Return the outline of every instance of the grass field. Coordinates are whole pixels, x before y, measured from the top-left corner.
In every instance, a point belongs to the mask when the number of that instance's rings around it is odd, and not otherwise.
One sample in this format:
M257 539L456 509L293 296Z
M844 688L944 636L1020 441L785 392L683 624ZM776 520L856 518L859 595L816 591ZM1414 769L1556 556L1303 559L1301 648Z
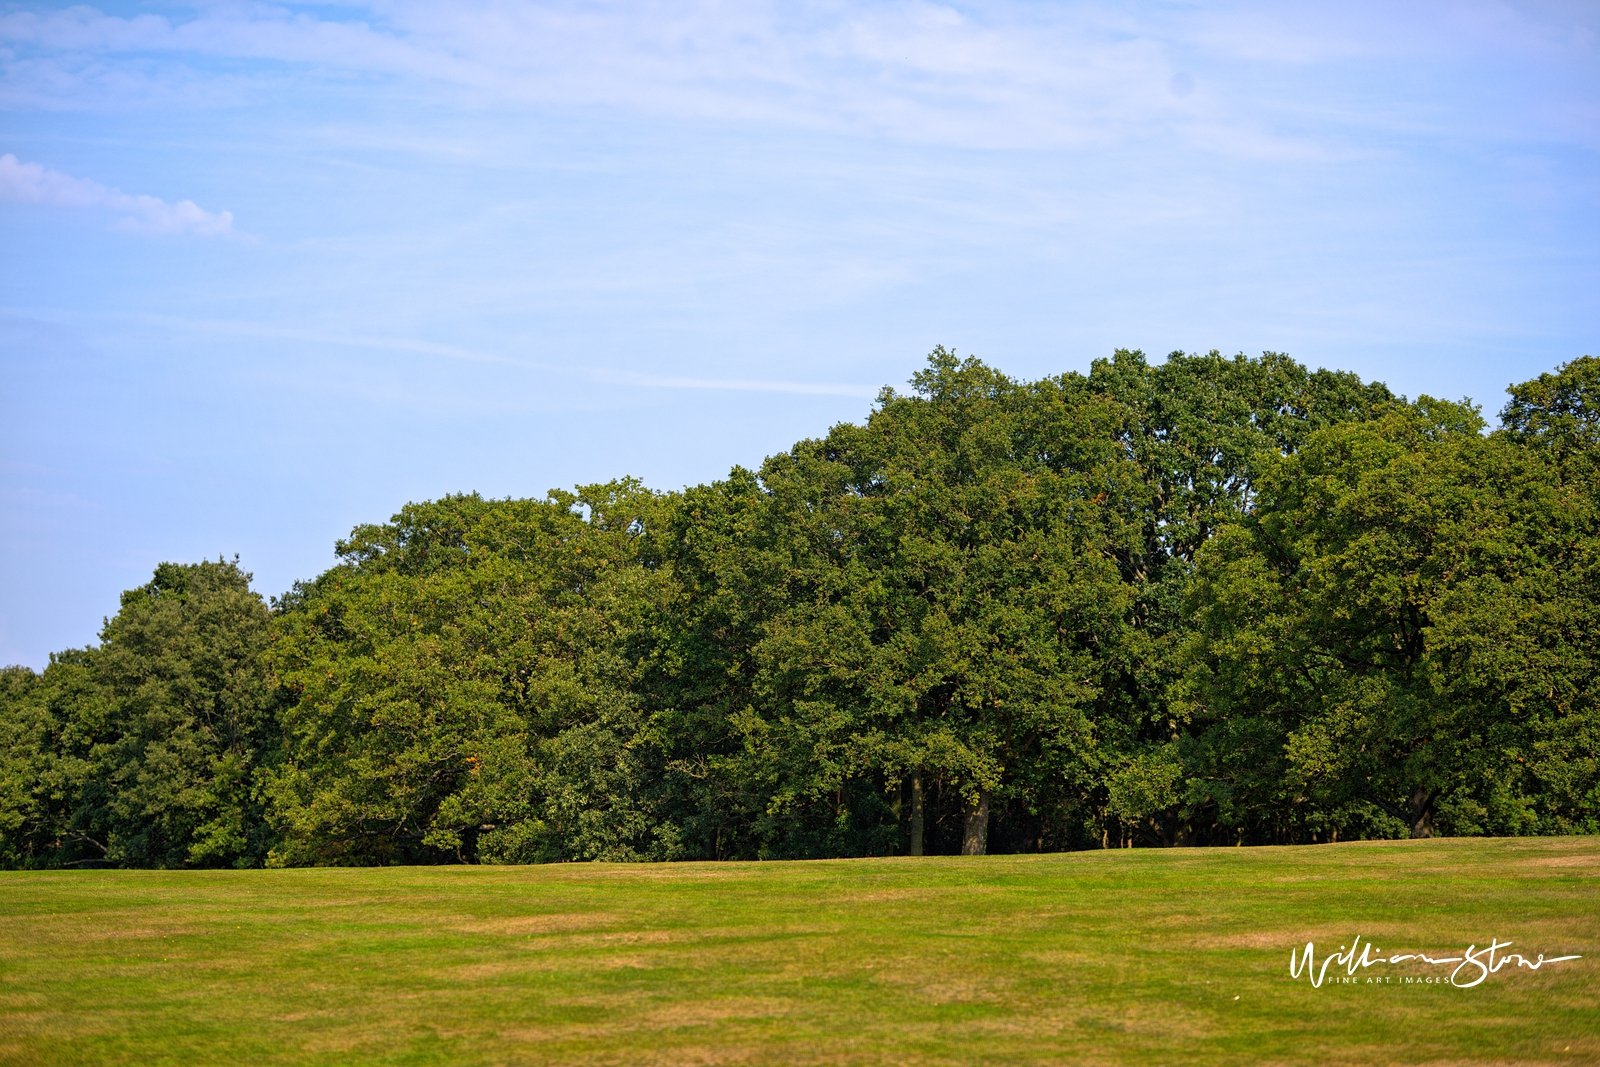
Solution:
M0 1063L768 1064L1165 1063L1600 1063L1600 838L1337 844L1295 848L1134 850L1051 855L782 863L353 869L234 872L0 873ZM1361 933L1383 950L1453 955L1495 937L1531 954L1585 956L1533 972L1510 967L1477 986L1309 983L1288 977L1289 951L1311 939L1333 951ZM1450 967L1376 966L1364 974L1446 974Z

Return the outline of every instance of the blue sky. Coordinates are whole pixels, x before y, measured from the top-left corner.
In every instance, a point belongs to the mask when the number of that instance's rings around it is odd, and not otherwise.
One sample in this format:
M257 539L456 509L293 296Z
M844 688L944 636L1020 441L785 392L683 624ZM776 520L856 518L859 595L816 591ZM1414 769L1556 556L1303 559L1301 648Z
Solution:
M1434 3L399 3L0 5L0 661L42 666L50 651L91 642L122 589L142 583L157 562L238 554L266 595L330 566L334 539L411 501L469 489L504 497L633 474L662 489L708 480L866 412L879 385L901 384L940 343L1026 378L1084 368L1117 348L1288 352L1307 364L1353 370L1411 395L1472 396L1494 414L1505 386L1600 347L1600 8L1594 4Z

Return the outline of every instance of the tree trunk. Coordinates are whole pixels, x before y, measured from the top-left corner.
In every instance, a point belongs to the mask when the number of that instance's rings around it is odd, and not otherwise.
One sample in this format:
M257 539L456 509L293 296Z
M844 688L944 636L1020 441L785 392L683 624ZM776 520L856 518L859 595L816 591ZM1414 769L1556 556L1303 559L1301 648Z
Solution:
M1427 839L1433 836L1434 829L1433 824L1435 792L1419 786L1414 789L1411 799L1412 818L1411 823L1411 838L1416 839Z
M987 790L980 790L976 802L969 806L966 813L961 853L965 855L984 855L986 850L989 814L989 795Z
M921 771L914 771L911 776L911 806L909 851L911 856L922 856L924 849L924 795Z

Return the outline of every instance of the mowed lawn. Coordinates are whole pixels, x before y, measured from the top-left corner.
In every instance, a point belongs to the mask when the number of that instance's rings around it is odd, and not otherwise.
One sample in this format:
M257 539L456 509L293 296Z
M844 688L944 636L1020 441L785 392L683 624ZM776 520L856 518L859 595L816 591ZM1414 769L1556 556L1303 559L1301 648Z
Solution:
M762 1064L1171 1063L1600 1063L1600 838L1334 844L1294 848L1133 850L1050 855L767 863L231 871L0 873L0 1061L9 1063ZM1494 936L1532 954L1585 956L1535 973L1508 968L1475 988L1330 983L1319 989L1288 977L1290 950L1311 939L1334 950L1360 933L1385 950L1455 955ZM1376 967L1364 973L1443 973L1447 968Z

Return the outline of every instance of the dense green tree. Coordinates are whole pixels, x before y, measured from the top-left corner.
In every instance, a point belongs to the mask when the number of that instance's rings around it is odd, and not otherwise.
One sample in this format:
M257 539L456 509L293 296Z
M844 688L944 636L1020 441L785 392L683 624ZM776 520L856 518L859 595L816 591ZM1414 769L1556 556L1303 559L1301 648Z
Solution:
M1180 752L1191 726L1173 713L1166 694L1184 670L1184 650L1194 621L1184 602L1197 553L1214 535L1243 521L1256 505L1255 485L1264 463L1295 453L1318 428L1367 419L1394 399L1386 387L1343 372L1311 371L1286 356L1268 352L1257 358L1171 353L1163 363L1151 364L1137 351L1121 351L1092 365L1086 387L1114 401L1125 414L1115 439L1139 473L1127 492L1116 499L1116 525L1110 542L1130 598L1131 634L1097 709L1107 767L1095 799L1100 840L1108 840L1112 826L1123 840L1170 844L1192 841L1198 828L1179 801L1182 760Z
M1514 387L1493 434L1469 403L1397 400L1383 386L1288 360L1174 353L1158 365L1125 350L1081 373L1024 383L939 348L905 393L885 389L864 424L845 424L718 482L663 496L626 480L525 501L454 496L415 505L338 543L339 564L267 608L235 563L163 564L104 627L99 646L56 654L45 671L0 671L0 865L337 864L831 856L1452 834L1600 831L1600 361L1585 357Z
M85 649L54 654L43 676L23 667L7 667L0 674L0 862L9 867L51 866L79 861L87 843L75 836L70 805L84 777L80 745L74 745L69 725L75 717L72 710L95 705L101 696L87 664L93 654ZM90 849L88 859L104 860L104 849Z
M1425 398L1372 421L1319 430L1297 454L1266 462L1253 515L1205 547L1191 595L1199 630L1189 650L1192 670L1174 692L1173 711L1201 727L1185 749L1189 813L1245 834L1281 840L1381 832L1385 813L1418 837L1431 836L1440 820L1450 833L1526 833L1595 825L1595 749L1600 731L1590 695L1595 682L1595 498L1563 486L1551 461L1502 435L1487 438L1473 409Z
M888 395L865 427L839 427L821 446L834 463L849 471L847 498L861 517L860 538L882 596L872 605L872 702L888 714L870 736L884 770L909 776L912 793L926 776L955 802L937 805L950 824L946 847L980 853L986 847L991 806L1004 813L1005 847L1041 847L1065 805L1081 793L1103 761L1093 711L1111 664L1124 654L1130 599L1114 564L1110 500L1126 496L1136 474L1115 441L1124 413L1077 378L1021 385L971 359L961 362L941 349L912 381L915 396Z
M908 396L886 391L865 426L845 424L720 484L685 493L667 548L686 591L655 694L673 724L667 736L694 740L673 760L700 796L700 826L711 854L781 856L879 853L900 849L985 850L991 811L1009 811L1010 846L1040 847L1041 813L1058 811L1061 794L1082 789L1096 758L1091 706L1125 623L1126 598L1106 543L1105 503L1133 474L1113 439L1119 410L1076 382L1022 386L978 363L938 350Z
M408 506L387 525L361 527L337 547L343 562L285 598L269 663L291 699L283 714L287 755L270 786L282 842L273 856L277 863L386 863L476 859L521 862L558 859L667 858L677 854L673 827L641 807L647 783L629 744L642 726L643 712L631 684L636 667L626 651L662 581L642 555L659 501L635 483L625 482L531 500L488 501L473 494Z
M1585 356L1529 381L1508 387L1510 398L1500 415L1502 435L1516 442L1551 449L1562 458L1575 458L1586 454L1591 456L1600 443L1600 358Z
M11 864L37 865L103 862L129 866L247 866L262 861L269 845L256 774L272 758L276 737L273 697L260 661L269 632L269 611L235 562L217 561L191 565L161 564L148 584L123 594L119 613L105 624L99 647L56 655L41 677L10 669L4 694L5 793L0 798L0 849Z

